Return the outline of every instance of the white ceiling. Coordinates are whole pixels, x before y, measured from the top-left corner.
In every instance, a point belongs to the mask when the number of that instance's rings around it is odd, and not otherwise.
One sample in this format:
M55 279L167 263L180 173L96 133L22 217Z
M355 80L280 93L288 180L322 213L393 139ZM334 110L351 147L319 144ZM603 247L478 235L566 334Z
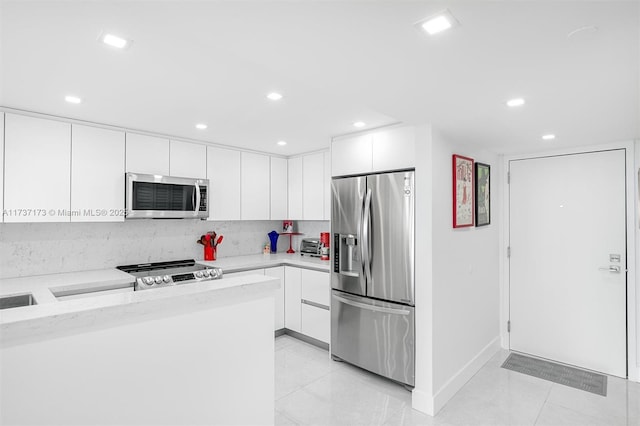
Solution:
M0 9L2 34L0 105L16 108L285 155L327 148L330 137L355 131L351 123L360 119L372 127L398 122L432 124L446 136L461 144L478 145L501 154L640 138L640 4L636 1L475 1L457 2L409 1L3 1ZM416 29L414 22L448 7L461 26L431 38ZM97 42L102 31L113 32L135 41L127 51L116 51ZM526 105L516 110L508 109L503 102L517 96L525 97ZM587 24L600 30L569 38L566 34ZM79 106L66 103L63 98L72 93L85 99ZM279 91L285 96L279 103L267 100L266 93ZM558 134L555 142L541 142L544 133ZM208 123L208 130L195 130L195 123ZM284 149L275 143L284 139L289 143Z

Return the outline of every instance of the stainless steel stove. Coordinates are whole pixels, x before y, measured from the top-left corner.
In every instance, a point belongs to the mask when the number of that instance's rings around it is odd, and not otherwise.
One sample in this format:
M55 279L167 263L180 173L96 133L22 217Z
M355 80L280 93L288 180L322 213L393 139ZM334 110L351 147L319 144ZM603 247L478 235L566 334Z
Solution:
M118 266L117 269L130 274L136 277L134 288L135 291L166 287L197 282L219 279L223 277L223 272L221 268L215 267L208 267L198 264L192 259L188 260L149 263L133 265Z

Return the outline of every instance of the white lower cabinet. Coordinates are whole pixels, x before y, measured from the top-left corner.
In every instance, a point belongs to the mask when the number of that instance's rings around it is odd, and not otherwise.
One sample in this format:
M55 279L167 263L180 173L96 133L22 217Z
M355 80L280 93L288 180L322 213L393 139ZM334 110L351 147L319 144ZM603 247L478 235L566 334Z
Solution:
M301 333L321 341L328 344L330 340L330 310L306 304L301 304Z
M284 266L279 266L281 267L268 268L264 270L264 275L279 278L280 282L280 288L276 291L275 298L275 323L274 330L279 330L285 328L285 277Z
M285 327L290 330L298 332L301 332L301 269L295 267L285 266Z
M271 268L250 270L239 272L225 273L223 277L234 277L246 275L265 275L280 278L281 286L275 296L275 331L285 328L305 335L326 343L330 342L330 285L328 273L289 266L280 266Z
M303 269L301 271L301 332L304 334L326 343L330 342L330 313L329 309L330 301L330 290L329 273Z

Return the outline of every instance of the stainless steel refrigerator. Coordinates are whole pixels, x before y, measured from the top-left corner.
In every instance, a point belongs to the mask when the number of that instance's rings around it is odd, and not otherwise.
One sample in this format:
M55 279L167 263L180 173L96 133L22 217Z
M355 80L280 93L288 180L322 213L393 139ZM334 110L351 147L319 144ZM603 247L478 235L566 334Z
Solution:
M415 362L414 254L414 171L403 171L332 179L332 241L331 356L410 386L415 384Z

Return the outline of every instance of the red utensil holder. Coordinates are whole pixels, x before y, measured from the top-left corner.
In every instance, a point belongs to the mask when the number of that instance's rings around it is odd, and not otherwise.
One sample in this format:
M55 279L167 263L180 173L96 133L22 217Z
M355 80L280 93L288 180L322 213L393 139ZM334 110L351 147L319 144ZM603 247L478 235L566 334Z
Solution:
M215 261L216 259L216 250L214 247L210 246L205 246L204 249L204 260L211 261Z

